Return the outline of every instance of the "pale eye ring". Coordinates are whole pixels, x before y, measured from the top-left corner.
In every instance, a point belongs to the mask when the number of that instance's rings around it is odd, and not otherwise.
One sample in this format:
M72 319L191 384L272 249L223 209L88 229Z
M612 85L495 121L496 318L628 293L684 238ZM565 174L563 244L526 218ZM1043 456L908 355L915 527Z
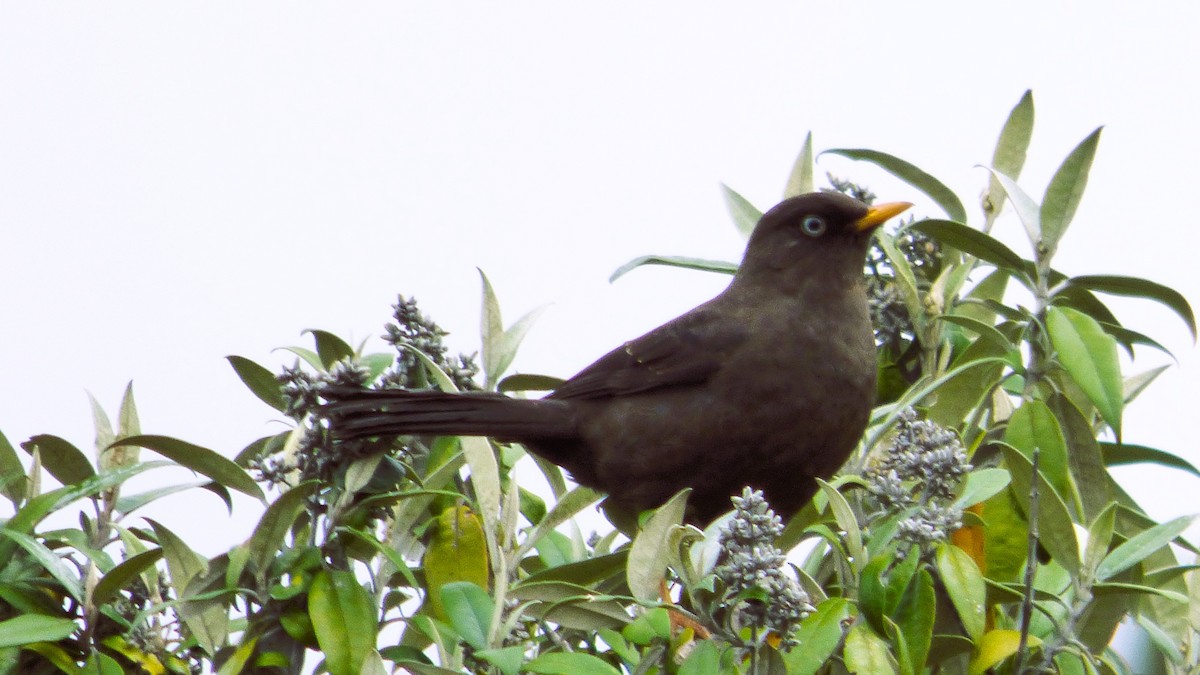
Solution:
M826 223L820 216L810 215L803 218L801 225L801 229L807 235L814 237L818 237L826 233L827 227Z

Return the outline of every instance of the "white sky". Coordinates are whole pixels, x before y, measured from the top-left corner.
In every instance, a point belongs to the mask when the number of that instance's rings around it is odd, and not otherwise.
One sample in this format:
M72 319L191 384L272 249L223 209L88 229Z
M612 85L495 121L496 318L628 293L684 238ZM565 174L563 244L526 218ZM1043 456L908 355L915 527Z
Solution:
M6 3L0 6L0 342L0 428L15 445L35 433L54 433L90 450L92 432L86 389L114 411L126 381L133 379L145 432L173 435L232 456L252 439L280 430L273 413L244 389L222 357L237 353L274 367L286 360L272 348L309 342L299 332L318 327L358 339L379 335L397 293L412 295L446 329L455 351L478 349L479 266L494 283L509 320L551 302L514 365L518 370L568 376L611 347L684 311L722 288L725 278L680 270L644 268L610 286L605 279L617 266L642 253L666 253L736 260L743 246L726 215L717 186L723 180L765 209L775 202L806 131L813 130L818 148L869 147L907 158L955 188L978 225L976 201L999 126L1026 87L1035 92L1038 123L1023 183L1036 197L1064 155L1096 126L1106 125L1089 189L1056 265L1067 274L1114 273L1152 278L1199 300L1195 202L1200 9L1193 3L1094 3L1071 10L1046 3L704 3L490 3ZM1113 302L1120 319L1171 347L1181 361L1127 412L1126 439L1200 460L1194 438L1196 350L1181 322L1150 303ZM258 511L244 500L231 520L214 497L198 491L146 510L213 555L248 535ZM1199 511L1195 477L1155 468L1118 473L1156 517ZM938 214L913 191L864 166L825 157L818 167L866 182L884 199L918 201L917 214ZM1026 256L1019 224L1009 216L999 233ZM1145 349L1138 371L1168 360Z

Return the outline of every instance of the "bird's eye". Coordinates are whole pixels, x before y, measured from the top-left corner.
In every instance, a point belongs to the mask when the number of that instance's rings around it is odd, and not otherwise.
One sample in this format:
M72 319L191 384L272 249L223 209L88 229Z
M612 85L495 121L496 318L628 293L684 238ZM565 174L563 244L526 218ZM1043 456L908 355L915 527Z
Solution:
M804 218L801 224L801 228L804 233L813 237L818 237L824 234L827 228L826 222L821 217L810 215Z

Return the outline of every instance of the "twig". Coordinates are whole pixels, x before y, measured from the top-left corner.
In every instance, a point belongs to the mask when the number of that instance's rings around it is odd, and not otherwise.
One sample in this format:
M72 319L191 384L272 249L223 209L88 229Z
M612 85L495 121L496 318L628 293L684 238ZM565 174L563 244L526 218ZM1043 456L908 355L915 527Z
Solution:
M1020 638L1015 658L1013 672L1017 675L1024 673L1028 655L1028 641L1033 608L1034 590L1034 577L1037 565L1038 528L1039 476L1038 470L1040 450L1035 446L1032 455L1032 477L1030 491L1030 505L1028 514L1029 530L1026 565L1024 575L1024 595L1022 605Z

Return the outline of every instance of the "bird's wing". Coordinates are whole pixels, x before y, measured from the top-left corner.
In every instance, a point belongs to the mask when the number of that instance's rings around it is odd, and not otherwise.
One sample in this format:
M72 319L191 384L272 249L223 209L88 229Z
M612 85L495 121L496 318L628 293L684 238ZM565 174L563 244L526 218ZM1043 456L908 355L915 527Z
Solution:
M547 398L558 399L590 399L638 393L661 388L699 383L708 379L721 367L727 354L744 340L747 332L744 326L733 324L714 309L702 308L688 313L612 351L554 390Z

